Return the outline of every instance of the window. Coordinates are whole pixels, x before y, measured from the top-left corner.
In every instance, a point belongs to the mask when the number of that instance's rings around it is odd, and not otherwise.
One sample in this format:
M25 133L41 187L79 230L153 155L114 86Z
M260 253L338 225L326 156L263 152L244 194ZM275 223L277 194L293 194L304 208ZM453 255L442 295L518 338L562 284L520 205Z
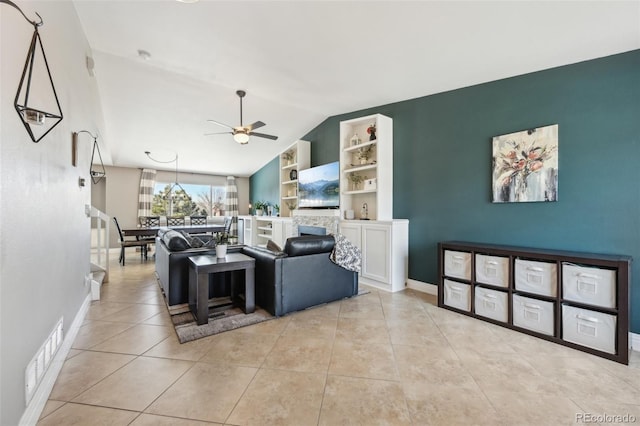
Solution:
M152 208L152 213L155 215L175 217L192 216L204 215L209 216L223 216L225 213L225 202L226 192L225 187L217 186L193 184L180 184L161 182L157 182L154 189L154 194Z

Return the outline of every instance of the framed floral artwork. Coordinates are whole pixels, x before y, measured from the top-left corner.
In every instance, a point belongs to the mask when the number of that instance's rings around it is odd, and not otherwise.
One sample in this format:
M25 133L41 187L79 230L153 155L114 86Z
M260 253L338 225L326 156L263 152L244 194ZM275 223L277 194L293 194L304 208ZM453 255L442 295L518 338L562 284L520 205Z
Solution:
M558 124L493 137L493 162L492 185L493 203L520 202L548 202L557 201L558 193Z

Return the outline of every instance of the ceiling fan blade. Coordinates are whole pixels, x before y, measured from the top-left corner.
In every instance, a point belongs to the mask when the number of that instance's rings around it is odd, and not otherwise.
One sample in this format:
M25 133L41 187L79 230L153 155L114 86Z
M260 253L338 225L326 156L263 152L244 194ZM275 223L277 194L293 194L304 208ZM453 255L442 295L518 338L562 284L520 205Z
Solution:
M257 129L266 125L266 124L260 121L256 121L256 122L248 126L248 127L250 131L256 129Z
M223 123L213 120L209 119L208 122L211 122L220 126L225 127L232 129L233 129L233 127Z
M233 134L233 132L216 132L214 133L205 133L204 136L216 135L225 134Z
M279 138L276 136L266 134L253 132L249 132L249 135L273 140L277 140Z

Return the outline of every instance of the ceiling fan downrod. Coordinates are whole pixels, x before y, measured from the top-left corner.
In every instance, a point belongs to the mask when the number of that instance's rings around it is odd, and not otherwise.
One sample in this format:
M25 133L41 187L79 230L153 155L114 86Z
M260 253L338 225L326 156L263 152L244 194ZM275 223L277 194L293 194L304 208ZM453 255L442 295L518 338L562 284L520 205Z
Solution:
M236 93L240 98L240 127L243 127L243 102L242 100L246 93L244 90L237 90Z

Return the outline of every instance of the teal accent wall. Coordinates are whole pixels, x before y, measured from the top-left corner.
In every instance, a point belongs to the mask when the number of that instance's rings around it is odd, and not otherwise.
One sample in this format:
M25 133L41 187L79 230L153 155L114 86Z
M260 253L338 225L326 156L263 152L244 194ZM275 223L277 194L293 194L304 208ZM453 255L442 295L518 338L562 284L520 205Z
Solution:
M264 166L250 177L250 202L252 206L252 209L255 209L255 202L258 201L269 202L272 206L275 204L279 204L279 164L278 157L276 157Z
M626 53L350 113L329 118L301 139L312 141L312 165L338 160L339 121L375 113L385 114L394 119L394 217L410 219L409 278L437 284L437 243L446 239L588 252L633 255L631 294L631 332L640 333L640 153L640 49ZM492 137L513 132L552 124L559 124L559 142L558 201L551 203L523 203L491 204L491 173Z

